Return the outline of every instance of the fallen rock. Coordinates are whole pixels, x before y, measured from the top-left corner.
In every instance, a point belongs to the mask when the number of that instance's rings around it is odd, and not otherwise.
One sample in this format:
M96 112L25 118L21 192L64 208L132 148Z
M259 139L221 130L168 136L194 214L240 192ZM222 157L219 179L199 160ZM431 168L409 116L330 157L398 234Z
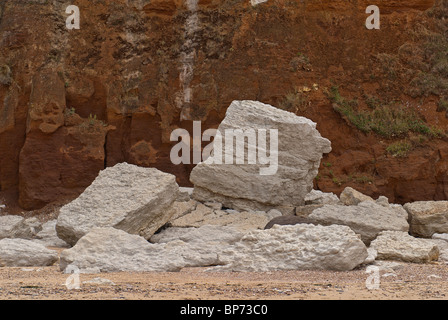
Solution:
M437 246L439 250L439 261L444 261L442 262L448 263L448 233L440 234L436 233L432 235L433 242L437 245Z
M346 187L342 192L340 195L340 201L344 204L349 206L356 205L362 202L369 201L374 202L374 200L370 197L366 195L365 195L358 191L350 187Z
M444 233L440 234L438 233L434 233L436 234L433 234L431 238L434 239L439 240L443 240L448 242L448 233Z
M221 210L222 208L222 204L217 202L205 202L204 205L209 207L213 209L214 210Z
M439 249L435 243L428 239L419 239L413 237L406 232L396 231L382 231L375 240L372 240L371 247L378 251L377 260L396 260L405 262L420 263L426 263L437 260L439 257Z
M333 193L327 193L317 190L313 190L305 196L305 205L309 205L330 204L340 204L341 202L337 196Z
M18 223L10 230L8 238L32 239L36 237L38 233L42 230L42 225L37 218L33 217L32 218L24 219L22 220Z
M222 203L225 207L243 211L266 211L281 206L299 206L304 204L304 198L313 189L313 180L317 174L322 155L331 151L330 141L322 137L316 129L316 124L310 120L257 101L233 101L227 110L226 115L218 129L218 133L213 142L213 156L198 164L191 172L190 179L194 186L193 198L203 202L212 201ZM244 134L252 131L259 139L248 139L244 144L245 150L252 150L257 153L255 163L236 164L237 153L226 150L227 145L233 144L233 138L227 142L224 136L232 130L241 130L240 134L236 134L238 140L243 139ZM278 142L278 148L270 149L272 139ZM262 153L271 155L263 159L259 159ZM272 130L278 130L278 139L276 139ZM261 139L263 129L266 134L266 139ZM233 159L227 162L226 158Z
M37 234L33 240L33 242L39 243L47 247L58 247L62 248L69 247L69 244L68 244L57 236L56 227L57 220L55 219L53 220L47 221L46 223L42 224L42 230L38 233Z
M403 206L405 210L409 213L410 233L415 236L430 238L435 233L448 233L448 201L418 201L416 202L408 203Z
M169 221L168 225L172 227L198 227L205 224L203 222L207 216L211 216L215 217L213 209L201 203L195 202L195 207L189 206L190 210L184 214L181 215L177 214L173 219Z
M177 201L190 201L193 193L193 188L185 187L179 187L179 195L177 199Z
M374 240L381 231L389 230L402 231L406 232L410 229L407 221L402 215L398 214L395 210L381 206L372 201L360 202L357 206L326 205L313 211L308 217L319 224L326 225L336 224L349 226L353 231L361 236L362 241L368 245L373 240Z
M187 201L175 201L172 206L172 209L173 213L170 219L170 220L174 220L183 216L190 213L191 212L197 208L198 202L194 200L191 200Z
M190 227L198 227L207 225L230 226L242 232L255 229L263 229L270 220L276 216L282 215L278 210L272 210L267 213L262 211L258 212L241 212L234 210L215 210L212 208L201 203L198 203L195 209L189 213L182 216L169 222L168 226L175 227L179 227L183 228Z
M221 252L241 240L245 233L239 231L234 228L230 227L214 225L205 225L198 228L179 228L175 227L165 229L159 233L150 238L151 243L168 244L174 244L178 246L183 244L182 251L182 255L184 259L185 266L206 266L215 265L220 263L218 257Z
M13 238L32 239L36 237L38 232L42 231L42 224L34 217L26 219L22 217L13 215L8 215L4 216L0 216L0 239L7 238Z
M439 256L438 261L448 264L448 241L443 239L437 238L433 238L432 241L437 247L439 251Z
M107 228L94 228L79 240L74 247L62 251L60 259L60 267L61 271L65 271L68 266L79 268L80 273L133 271L138 272L149 271L172 272L180 271L183 267L198 267L214 265L218 264L218 252L213 251L214 247L204 246L202 241L196 242L190 244L180 240L175 240L158 244L150 243L143 238L137 235L132 235L120 230L111 227Z
M244 236L238 243L219 254L219 261L224 265L210 269L216 271L249 271L260 272L280 270L331 270L346 271L351 270L365 261L368 255L366 246L352 230L345 226L334 225L325 227L305 224L290 226L274 226L268 230L259 230L253 231Z
M173 175L162 172L154 168L145 168L125 163L121 163L101 171L93 183L75 200L61 208L56 227L58 236L72 246L93 227L112 227L123 230L132 234L137 234L148 239L162 226L169 220L174 213L172 206L178 196L179 188Z
M388 198L384 196L380 196L377 200L375 200L376 203L385 207L389 207L390 206Z
M0 239L7 238L11 237L10 236L11 230L13 230L16 225L17 225L24 220L24 218L19 216L13 215L6 215L4 216L0 216Z
M42 245L26 239L5 239L0 240L0 267L21 267L44 266L49 266L54 264L58 259L58 255L56 251L47 249Z
M296 207L295 210L294 214L298 216L308 216L316 209L323 207L323 204L316 204L312 205L308 205Z
M225 245L227 246L232 245L243 238L244 233L241 232L231 227L212 225L205 225L198 228L193 227L191 228L183 228L173 227L165 229L151 237L150 241L153 243L168 243L168 242L180 240L186 243L192 244L211 245Z
M404 219L409 222L409 216L408 212L404 209L402 205L398 204L389 204L389 206L388 206L391 210L395 211L395 213L399 216L400 216Z
M141 271L179 271L183 263L183 259L179 256L172 254L159 245L151 244L142 237L137 235L132 235L124 231L109 227L107 228L93 228L76 243L72 248L62 251L60 258L60 267L61 271L65 271L68 266L74 266L79 269L81 273L85 270L96 270L100 272Z

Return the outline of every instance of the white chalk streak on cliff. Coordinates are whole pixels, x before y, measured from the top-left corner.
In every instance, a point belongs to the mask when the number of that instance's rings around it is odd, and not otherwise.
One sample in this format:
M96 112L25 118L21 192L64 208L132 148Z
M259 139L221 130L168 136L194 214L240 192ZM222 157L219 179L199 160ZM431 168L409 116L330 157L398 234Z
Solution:
M180 85L180 91L177 95L176 100L176 104L179 109L181 109L180 120L190 120L190 106L192 98L192 91L191 84L194 74L194 67L196 52L194 40L194 36L199 28L199 20L197 11L198 7L198 0L185 0L185 4L189 12L189 14L184 25L185 31L184 35L185 41L182 47L182 51L180 54L180 68L179 66L180 73L179 77Z

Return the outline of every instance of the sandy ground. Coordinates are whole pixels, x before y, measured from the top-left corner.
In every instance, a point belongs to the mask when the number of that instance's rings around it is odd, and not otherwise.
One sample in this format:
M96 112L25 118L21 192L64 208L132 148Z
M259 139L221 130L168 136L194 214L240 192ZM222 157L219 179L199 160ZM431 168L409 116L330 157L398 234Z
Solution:
M207 271L207 268L189 268L173 273L155 273L157 272L84 274L79 275L80 289L70 289L65 285L68 275L60 272L57 266L37 268L0 268L0 300L32 299L59 300L113 300L118 299L141 300L246 300L250 299L289 300L307 299L312 300L357 300L448 299L448 266L444 264L419 265L415 264L403 264L395 273L380 273L379 288L369 290L366 286L366 280L373 273L367 273L365 268L347 272L311 271L264 272L260 273L214 272ZM87 283L96 278L107 279L106 283Z

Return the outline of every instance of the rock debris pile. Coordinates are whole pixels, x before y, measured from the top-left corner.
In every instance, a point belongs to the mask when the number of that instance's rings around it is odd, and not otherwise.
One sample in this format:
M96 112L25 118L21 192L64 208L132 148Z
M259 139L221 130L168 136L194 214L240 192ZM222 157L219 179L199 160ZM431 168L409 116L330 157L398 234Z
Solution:
M58 262L62 271L77 269L87 273L129 271L178 271L186 267L205 267L217 271L333 270L346 271L384 260L424 263L436 261L448 262L448 201L420 201L404 205L390 204L385 196L373 199L347 186L340 196L313 189L312 181L317 172L322 154L331 151L330 143L316 131L316 124L311 121L257 102L235 101L229 109L225 119L218 130L255 128L278 129L278 170L271 176L259 175L257 164L212 164L206 161L196 167L192 175L193 188L179 188L174 175L165 173L153 168L143 168L124 162L101 171L95 181L75 200L61 208L58 219L42 224L35 218L26 219L16 216L0 216L0 266L47 266ZM53 247L65 247L59 257Z

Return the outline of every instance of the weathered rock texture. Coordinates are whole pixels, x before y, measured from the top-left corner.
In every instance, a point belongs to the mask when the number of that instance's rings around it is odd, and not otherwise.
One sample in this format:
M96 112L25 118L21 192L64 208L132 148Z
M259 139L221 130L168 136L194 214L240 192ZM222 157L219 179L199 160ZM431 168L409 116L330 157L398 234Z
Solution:
M309 205L330 204L340 204L341 202L339 198L333 193L327 193L317 190L313 190L305 196L305 205Z
M13 238L32 239L36 237L38 233L42 230L42 225L38 220L38 219L33 217L33 218L24 219L13 227L10 231L9 238Z
M200 163L192 170L190 179L194 186L193 197L199 200L206 201L214 200L228 207L244 210L260 210L272 208L279 206L298 206L304 204L304 198L313 189L313 181L317 174L322 155L331 151L330 141L322 137L316 129L316 124L310 120L256 101L234 101L227 110L226 116L217 129L222 137L222 144L218 145L215 138L214 147L213 163L209 163L212 158ZM260 137L260 130L278 130L278 150L271 149L269 134L265 134L264 146L258 140L244 142L246 153L252 148L256 150L258 157L255 164L248 164L247 154L245 164L237 164L236 159L238 155L235 146L231 152L227 152L227 144L234 144L234 138L225 139L227 132L238 129L247 132L252 129ZM259 156L262 151L266 152L278 152L275 163L265 164L261 163ZM261 171L274 164L278 169L265 176ZM232 164L225 160L229 154ZM244 139L241 133L238 138Z
M36 235L33 239L33 242L39 243L47 247L58 247L62 248L65 247L69 247L69 245L64 241L57 236L56 227L57 220L56 219L45 222L42 226L42 230L38 233Z
M242 240L220 254L219 258L223 265L214 269L224 271L260 271L318 269L346 271L351 270L365 261L368 255L366 246L352 230L345 226L317 226L305 224L291 226L273 226L270 230L253 231L243 237Z
M436 245L439 251L439 256L438 261L446 263L448 263L448 241L447 234L443 234L446 236L441 238L442 237L434 236L438 234L434 234L432 238L433 243Z
M371 243L371 247L378 251L377 260L397 260L406 262L421 263L425 263L437 260L439 257L439 250L436 244L432 240L415 238L411 236L406 232L394 231L385 231L380 233L378 237Z
M232 227L241 231L245 231L257 229L263 229L268 222L269 221L276 216L282 215L281 213L273 210L267 213L265 212L240 212L233 210L215 210L209 207L199 203L194 210L176 219L170 220L169 225L173 227L198 227L206 225L210 225L227 226Z
M381 231L388 230L402 231L407 232L409 229L409 225L406 219L403 215L398 213L393 209L387 208L370 201L365 201L356 206L326 205L313 211L308 218L317 223L325 225L336 224L349 226L355 232L361 235L362 240L367 244L374 240Z
M215 265L219 263L218 256L219 252L240 239L242 234L226 227L206 226L198 229L177 229L168 231L161 235L155 235L154 239L160 242L156 244L150 243L138 235L131 235L121 230L113 228L95 228L79 240L75 246L62 252L60 260L60 267L63 272L69 265L76 266L82 272L106 272L129 271L159 271L174 272L186 267L197 267Z
M0 242L0 267L12 267L35 266L49 266L54 264L58 259L58 255L56 251L48 249L41 244L35 243L31 240L19 239L2 239Z
M403 206L405 210L409 213L410 225L410 231L412 235L429 238L436 233L448 233L448 201L416 201L418 202L408 203Z
M100 169L104 169L106 133L112 128L92 116L90 119L82 119L75 113L74 109L68 111L64 78L55 69L45 69L33 77L27 119L26 140L20 152L19 185L20 194L19 203L23 208L30 209L43 206L45 204L59 199L63 199L73 194L75 190L80 193L95 177Z
M30 239L35 238L37 234L42 230L42 224L35 218L30 218L26 219L19 216L8 215L4 216L0 216L0 239L5 238L15 238Z
M62 252L60 256L60 268L63 272L69 265L76 266L82 272L107 272L130 271L179 271L183 263L183 259L175 253L171 253L162 246L151 244L141 237L137 235L132 235L120 230L113 228L94 228L78 241L75 246Z
M0 216L0 239L10 237L11 230L13 230L15 226L16 226L21 223L24 219L23 217L12 215L7 215L3 216Z
M446 233L440 234L436 233L434 234L433 234L431 238L434 239L439 240L443 240L447 242L448 242L448 234Z
M310 218L306 216L286 215L285 215L283 216L276 217L271 220L265 225L264 229L269 229L273 227L275 225L286 225L307 224L318 224L315 222Z
M367 196L356 190L350 187L346 187L342 192L340 195L340 199L343 204L348 205L356 205L362 202L367 201L374 201L371 197Z
M219 244L228 246L234 244L242 238L244 234L232 227L213 225L205 225L197 228L193 227L182 228L176 227L172 227L165 229L151 237L150 241L153 243L167 243L173 241L180 240L191 244L212 245Z
M144 168L124 163L102 170L95 180L78 198L61 208L56 227L58 236L69 244L73 245L93 227L114 227L132 234L138 234L148 239L162 226L169 220L174 213L172 206L178 196L179 188L173 175L162 172L154 168Z
M198 228L171 228L153 236L152 240L158 243L149 243L141 237L113 228L94 228L77 242L75 246L62 252L60 259L60 267L63 272L69 265L76 266L82 272L150 271L178 271L185 267L192 267L222 265L216 270L255 271L313 269L350 270L363 262L367 256L367 248L349 228L344 226L316 227L309 225L300 226L284 226L262 231L253 231L246 235L227 227L213 226L205 226Z

